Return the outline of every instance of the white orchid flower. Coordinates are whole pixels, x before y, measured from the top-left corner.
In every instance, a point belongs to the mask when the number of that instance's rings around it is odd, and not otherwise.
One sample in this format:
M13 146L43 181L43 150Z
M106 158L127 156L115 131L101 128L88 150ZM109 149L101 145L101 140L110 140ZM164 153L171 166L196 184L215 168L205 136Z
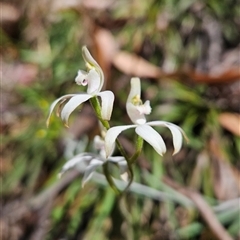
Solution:
M93 58L86 47L85 45L82 49L82 55L89 71L87 72L79 70L76 79L75 77L75 82L79 85L87 86L87 93L71 94L66 95L61 97L56 100L51 104L49 114L47 120L47 125L49 125L50 118L53 111L55 107L59 104L59 108L57 113L61 118L64 122L67 125L70 114L80 105L88 100L93 97L97 96L101 98L101 116L103 120L110 120L112 112L113 105L114 99L114 94L110 91L101 91L102 87L104 83L104 77L103 72L101 68L98 64ZM62 109L62 105L68 100L68 101Z
M96 170L99 167L106 163L106 162L118 165L118 166L120 170L121 177L124 178L126 174L127 168L127 163L124 157L119 156L113 157L112 156L106 159L104 156L106 156L106 152L105 154L103 148L104 144L104 140L99 136L96 136L94 140L94 144L98 151L99 150L100 150L100 154L87 153L82 153L75 156L73 158L66 162L66 163L63 167L59 175L60 178L68 169L75 168L82 173L84 173L82 181L82 187L90 180L93 174Z
M127 112L131 120L134 124L133 125L119 126L113 127L108 130L105 137L105 146L106 156L110 155L114 148L114 144L119 134L123 131L131 128L135 128L135 132L155 149L158 154L163 155L166 151L166 146L161 136L157 131L152 128L152 126L163 126L169 128L172 134L173 138L173 142L174 150L173 155L179 152L181 148L182 144L182 136L185 137L185 133L181 128L174 124L169 122L163 121L155 121L147 122L145 116L146 114L150 114L151 110L149 101L147 101L143 104L141 100L141 87L139 78L131 78L131 89L128 97L126 106Z

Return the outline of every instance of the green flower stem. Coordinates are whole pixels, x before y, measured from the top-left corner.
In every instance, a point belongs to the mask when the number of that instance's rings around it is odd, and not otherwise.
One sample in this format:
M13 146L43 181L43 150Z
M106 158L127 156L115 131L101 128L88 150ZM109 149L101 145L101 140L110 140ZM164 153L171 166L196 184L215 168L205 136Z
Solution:
M130 159L130 163L132 164L134 163L141 153L143 145L143 137L142 139L139 135L137 138L136 147L136 152L132 155Z
M133 171L131 162L125 151L122 146L120 142L118 141L120 140L116 140L116 143L119 150L123 157L126 159L130 175L130 179L127 186L124 191L124 192L127 191L127 190L130 186L133 181Z
M90 99L90 102L97 116L97 117L104 127L108 130L110 127L109 122L103 119L102 120L101 111L101 106L99 101L97 97L95 95L94 97ZM116 186L109 172L108 166L108 162L106 162L103 166L103 171L106 178L109 184L114 191L115 193L119 195L121 193Z
M120 196L121 192L116 186L109 172L108 164L107 160L105 164L103 164L103 169L104 175L105 175L108 182L110 186L114 191L118 196L119 194Z
M90 99L91 104L94 109L97 116L99 120L107 130L110 128L109 122L106 120L102 119L101 112L101 106L99 101L97 97L95 95L94 97ZM127 162L129 161L129 157L127 155L125 151L121 145L121 143L117 140L116 139L117 146L120 152L125 159L126 157Z
M110 127L109 122L106 120L102 119L101 110L101 106L97 96L94 96L94 97L90 99L90 102L97 116L97 117L104 127L108 130ZM119 150L123 157L126 159L130 175L130 179L128 184L125 190L123 191L126 191L129 187L131 184L133 180L133 173L132 164L129 157L127 155L121 144L117 139L116 142L116 143ZM117 189L109 173L108 174L108 169L105 169L106 172L104 172L109 183L113 189ZM111 185L110 183L111 180ZM107 174L109 175L106 175Z
M90 99L90 102L97 116L97 117L104 127L108 130L110 127L110 126L107 120L102 119L101 110L101 106L99 101L97 97L98 96L94 96L94 97Z

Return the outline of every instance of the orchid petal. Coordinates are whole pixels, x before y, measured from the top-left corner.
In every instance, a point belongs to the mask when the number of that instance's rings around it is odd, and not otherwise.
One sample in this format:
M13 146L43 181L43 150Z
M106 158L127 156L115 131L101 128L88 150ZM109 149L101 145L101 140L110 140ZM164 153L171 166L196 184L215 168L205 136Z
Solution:
M118 126L110 128L107 132L105 138L105 143L106 157L108 158L112 153L113 152L116 139L121 132L128 129L136 127L136 125L129 125L127 126Z
M97 94L101 99L101 114L103 119L106 120L110 120L112 112L114 100L114 94L110 91L105 91L101 92Z
M93 95L99 92L100 92L101 88L100 85L101 81L100 80L100 76L96 70L92 69L91 69L86 77L87 79L88 86L87 93Z
M79 70L78 73L77 77L75 79L76 84L80 85L85 86L89 83L88 82L86 78L87 78L88 73L82 70Z
M137 134L141 137L153 147L156 151L156 152L162 156L166 151L166 147L164 142L162 138L157 131L156 132L153 128L146 124L142 124L144 125L139 125L135 130Z
M93 145L96 150L100 150L104 148L104 142L103 138L98 135L96 135L93 140Z
M59 175L60 176L68 170L76 166L77 166L78 170L81 172L85 171L86 167L86 161L90 161L93 157L89 155L86 155L86 153L82 154L79 154L74 157L65 163Z
M64 101L76 95L77 94L68 94L66 95L65 95L57 99L51 104L47 120L46 122L47 126L49 126L50 118L53 111L56 106L60 101Z
M85 45L82 49L82 55L86 64L89 69L95 69L99 75L100 77L100 81L98 90L101 91L102 87L104 83L104 75L102 70L98 63L97 63L91 55L86 46Z
M97 159L93 159L88 167L87 167L82 180L82 186L83 188L86 183L87 182L89 181L92 176L92 175L97 168L103 164L103 162Z
M91 66L96 68L97 67L101 68L100 67L98 63L97 63L90 53L86 46L83 46L82 49L82 55L85 62L91 65Z
M62 120L64 121L67 126L68 120L68 119L70 115L78 106L92 97L91 95L87 94L77 94L68 101L62 110L61 115Z
M136 77L132 78L131 79L131 85L130 92L128 96L127 102L132 102L132 100L135 96L139 96L140 99L141 97L141 88L140 79Z
M143 113L146 114L150 114L152 110L151 105L150 107L150 102L148 99L143 105Z
M176 125L169 122L161 121L154 121L146 123L151 126L163 126L167 127L171 131L173 138L173 142L174 150L173 155L174 155L179 152L182 146L182 135L186 135L185 134L181 128Z
M97 135L97 136L94 137L93 144L95 149L99 151L99 155L103 158L106 159L105 147L105 143L103 138Z
M126 105L126 109L129 117L133 123L139 124L143 124L147 122L146 121L145 114L149 114L151 111L150 103L151 102L147 101L143 104L142 105L141 96L141 88L140 79L138 78L132 78L131 81L131 86L130 93L129 93Z
M127 164L127 163L124 157L120 156L113 156L112 158L112 156L108 158L108 161L115 163L124 162Z
M136 106L131 103L127 103L126 106L127 113L132 122L138 124L142 124L146 123L146 119L144 114L139 112L138 106Z

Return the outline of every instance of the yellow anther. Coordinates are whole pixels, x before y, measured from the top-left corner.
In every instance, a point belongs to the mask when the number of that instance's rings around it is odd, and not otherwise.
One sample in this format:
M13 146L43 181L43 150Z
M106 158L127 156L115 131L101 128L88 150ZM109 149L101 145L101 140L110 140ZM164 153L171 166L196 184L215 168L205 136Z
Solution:
M137 95L133 97L131 102L132 102L133 105L137 106L142 105L142 100L141 100L139 95Z
M88 62L87 61L86 66L89 70L94 69L96 68Z

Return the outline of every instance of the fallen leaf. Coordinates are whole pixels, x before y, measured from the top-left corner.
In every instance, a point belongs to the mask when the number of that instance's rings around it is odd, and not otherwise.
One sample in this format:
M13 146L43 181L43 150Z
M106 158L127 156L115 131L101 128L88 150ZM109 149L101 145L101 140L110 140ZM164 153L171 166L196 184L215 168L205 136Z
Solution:
M99 52L100 50L103 57L104 55L104 61L108 63L106 64L110 64L112 61L118 50L118 47L116 42L112 34L109 30L102 28L98 28L95 30L95 34L94 37L95 43L98 49Z
M129 53L124 51L120 51L114 56L113 61L113 63L115 67L124 73L128 75L131 75L139 77L144 77L157 78L161 75L161 71L160 68L150 63L146 60L134 54Z
M240 114L235 113L231 113L225 112L227 113L222 113L220 114L218 120L219 118L219 123L220 123L222 127L226 129L232 133L237 136L240 136Z
M235 67L230 68L218 74L213 75L209 73L204 73L198 72L193 69L183 70L179 70L167 73L161 70L161 68L154 65L142 58L134 54L129 53L124 51L119 51L113 59L113 63L115 67L124 73L130 75L141 77L148 77L158 79L161 77L168 78L175 78L184 79L188 78L197 83L203 83L212 84L221 83L225 83L233 81L237 81L240 77L240 73L239 68Z
M211 74L206 74L194 71L192 71L186 72L186 76L187 75L196 82L201 83L206 83L210 84L217 83L223 83L237 80L240 78L240 74L239 67L234 67L230 68L221 72L221 73L213 75Z
M178 78L183 79L188 78L195 82L200 83L205 83L210 84L231 82L240 79L240 74L239 67L234 65L234 66L223 67L219 65L215 67L213 72L206 73L198 72L193 69L186 69L174 71L169 73L165 72L159 67L151 63L139 56L135 54L124 51L118 51L117 43L110 31L102 28L97 28L94 34L95 44L97 50L97 54L100 55L98 60L101 62L101 56L104 60L101 65L104 69L105 65L109 66L110 62L119 70L128 75L131 75L139 77L148 77L158 79L161 77L168 78Z

